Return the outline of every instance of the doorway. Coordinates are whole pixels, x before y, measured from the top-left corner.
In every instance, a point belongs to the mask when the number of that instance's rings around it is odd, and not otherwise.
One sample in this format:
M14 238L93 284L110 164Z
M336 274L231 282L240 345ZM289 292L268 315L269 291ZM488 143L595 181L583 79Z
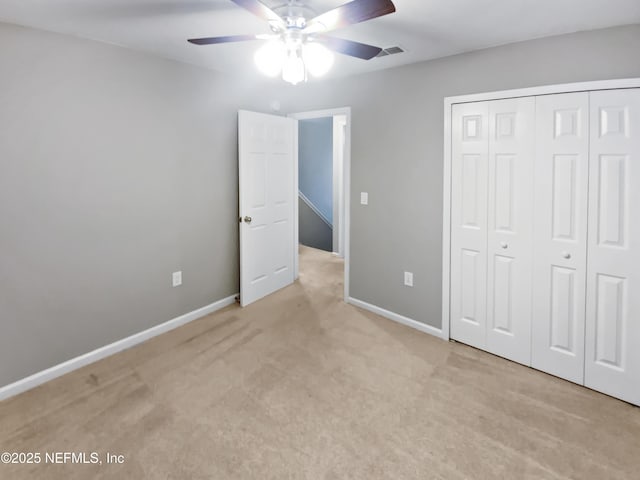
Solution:
M297 209L294 216L298 219L297 243L332 252L335 256L344 258L344 299L348 300L349 284L349 218L350 166L350 107L339 108L290 114L289 117L299 120L295 137L298 154L297 170L295 174L298 194Z

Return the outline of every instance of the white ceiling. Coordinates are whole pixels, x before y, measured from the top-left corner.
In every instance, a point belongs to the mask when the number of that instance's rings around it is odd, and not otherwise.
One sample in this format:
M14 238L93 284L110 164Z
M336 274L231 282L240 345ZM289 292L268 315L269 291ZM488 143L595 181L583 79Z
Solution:
M400 45L407 53L366 61L338 55L336 64L330 75L351 75L524 40L572 32L640 22L640 0L394 0L397 9L396 13L333 32L335 36L383 47ZM199 46L188 44L186 38L238 34L270 33L266 23L228 0L1 0L0 5L0 20L56 32L74 35L115 44L231 74L257 75L251 58L260 42ZM307 4L320 13L343 4L348 0L305 0ZM263 0L265 4L274 7L286 0Z

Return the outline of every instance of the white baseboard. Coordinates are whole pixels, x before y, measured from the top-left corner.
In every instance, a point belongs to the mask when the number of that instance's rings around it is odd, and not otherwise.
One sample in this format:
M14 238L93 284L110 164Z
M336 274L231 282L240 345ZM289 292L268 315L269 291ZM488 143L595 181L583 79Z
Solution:
M410 327L420 331L448 341L442 330L409 318L357 299L350 297L347 302L355 306L359 307L386 318Z
M134 346L152 338L167 332L235 303L235 298L239 294L235 294L203 307L153 327L87 353L0 388L0 401L24 392L60 376Z

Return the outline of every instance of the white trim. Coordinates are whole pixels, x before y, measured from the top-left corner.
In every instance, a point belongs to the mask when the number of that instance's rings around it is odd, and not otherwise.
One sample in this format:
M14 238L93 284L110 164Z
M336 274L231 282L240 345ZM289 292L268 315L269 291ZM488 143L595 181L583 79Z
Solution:
M448 337L445 337L442 330L390 311L363 301L350 297L348 303L376 314L388 319L431 335L448 341Z
M640 78L630 78L628 79L622 79L594 81L543 86L490 92L448 97L445 98L445 102L450 104L475 102L511 98L535 96L586 91L606 90L613 89L640 88Z
M300 191L298 191L298 195L300 199L302 199L305 204L319 217L320 217L323 222L328 226L333 229L333 227L329 220L325 217L313 203Z
M346 131L343 170L344 194L343 192L344 204L344 228L343 232L344 244L344 298L346 303L349 297L350 277L350 215L351 193L351 109L347 108L343 114L346 115Z
M298 226L299 216L299 207L297 199L294 203L294 281L299 278L299 230ZM294 192L299 192L299 183L298 163L299 147L298 120L292 117L293 123L293 138L294 172Z
M344 178L343 180L344 170L343 165L344 159L346 128L346 116L333 116L333 214L334 222L333 229L332 250L340 257L344 257Z
M444 98L444 149L443 164L444 168L443 183L443 262L442 285L442 330L445 338L450 339L450 313L449 308L450 286L450 240L451 172L451 143L452 139L451 124L451 108L455 104L495 100L531 96L536 96L587 91L634 88L640 88L640 78L631 78L627 79L621 79L594 81L534 87L448 97Z
M320 110L292 113L288 114L289 117L294 118L298 120L302 120L319 118L332 117L338 115L343 115L350 116L351 107L339 107L333 108Z
M443 241L442 246L443 251L442 306L442 321L441 326L444 338L450 339L450 286L451 240L450 236L451 232L451 143L451 118L452 106L445 98L444 117L444 129L445 133L444 150L443 181L443 232L442 237Z
M350 180L351 166L351 107L341 107L337 108L288 114L288 116L297 120L316 118L331 117L338 115L342 115L346 117L346 127L345 146L343 166L344 198L344 302L349 302L350 251L350 208L351 184ZM296 213L295 224L295 229L298 233L298 219ZM297 159L296 161L296 189L297 187Z
M235 294L153 327L69 360L62 363L0 388L0 401L19 394L68 373L144 342L152 338L177 328L214 312L234 303L239 294Z

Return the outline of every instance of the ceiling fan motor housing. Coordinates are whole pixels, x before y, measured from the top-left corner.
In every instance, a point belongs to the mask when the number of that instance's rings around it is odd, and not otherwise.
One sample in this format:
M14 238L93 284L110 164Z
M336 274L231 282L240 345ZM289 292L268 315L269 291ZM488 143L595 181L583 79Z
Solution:
M278 6L273 9L284 21L287 29L299 29L301 30L305 28L307 24L307 19L314 18L317 14L312 8L296 0L292 0L285 4Z

